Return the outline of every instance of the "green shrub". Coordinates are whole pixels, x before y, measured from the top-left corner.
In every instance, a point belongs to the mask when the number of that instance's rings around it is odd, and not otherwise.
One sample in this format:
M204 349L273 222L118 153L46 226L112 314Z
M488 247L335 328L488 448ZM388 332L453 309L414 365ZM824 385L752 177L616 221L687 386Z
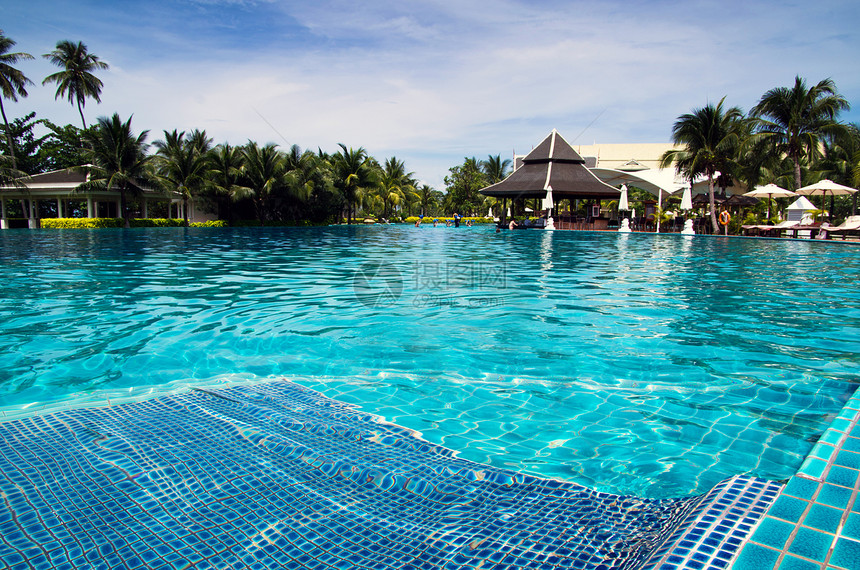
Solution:
M141 227L184 227L184 219L162 218L136 218L131 220L130 221L130 227L138 228Z
M228 225L226 221L222 220L208 220L210 221L190 223L190 227L203 227L207 228L218 227L227 227Z
M120 218L43 218L40 220L42 229L87 229L110 228L120 228L124 226L124 221Z

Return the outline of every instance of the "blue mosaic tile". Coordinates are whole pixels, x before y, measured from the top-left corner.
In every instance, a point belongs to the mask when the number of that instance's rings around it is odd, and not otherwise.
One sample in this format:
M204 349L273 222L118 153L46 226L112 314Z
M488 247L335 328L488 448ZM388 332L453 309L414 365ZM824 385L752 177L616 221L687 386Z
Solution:
M807 515L803 519L802 524L809 527L831 533L835 533L842 518L843 510L817 504L814 504Z
M793 556L789 554L784 557L777 570L821 570L821 565Z
M847 437L842 445L842 449L854 452L860 453L860 438L854 437Z
M846 509L851 498L852 494L852 490L825 483L821 488L817 497L816 502L842 509Z
M770 516L776 517L793 522L798 522L803 514L810 504L809 502L789 497L783 495L779 497L767 513Z
M841 537L836 543L829 561L830 565L849 570L857 570L860 566L860 542L855 541Z
M17 443L0 447L0 537L0 567L26 564L31 568L75 567L176 568L192 567L277 568L475 568L497 563L500 568L638 567L677 533L690 514L706 509L704 497L652 500L607 494L570 483L541 479L460 459L450 450L424 441L410 431L288 382L272 382L217 390L199 390L116 407L67 411L0 422L0 441ZM733 493L748 492L748 480Z
M837 465L832 465L828 473L826 478L826 482L850 488L854 488L860 475L860 471Z
M743 549L732 565L732 570L761 570L771 568L775 568L780 552L775 550L752 543L748 543Z
M843 536L860 541L860 514L851 512L853 513L849 513L841 533Z
M812 500L813 496L818 490L820 484L819 482L794 476L790 479L783 492L785 494L808 500Z
M855 469L860 469L860 454L842 450L844 451L840 451L833 462L834 464L849 467Z
M817 479L821 479L828 464L829 463L825 460L811 456L807 456L803 462L798 472L806 476Z
M756 532L755 537L756 542L781 550L785 545L791 533L796 526L770 517L765 517L760 524Z
M800 528L788 547L788 552L811 559L818 560L824 560L833 540L833 536L825 533L806 528Z

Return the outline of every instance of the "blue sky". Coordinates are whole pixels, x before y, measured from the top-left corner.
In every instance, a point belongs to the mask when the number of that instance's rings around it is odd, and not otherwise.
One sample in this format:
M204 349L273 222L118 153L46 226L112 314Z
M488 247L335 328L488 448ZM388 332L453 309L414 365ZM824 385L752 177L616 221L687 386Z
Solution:
M112 68L99 75L105 83L101 105L89 100L85 109L88 122L117 111L123 119L133 114L134 130L150 130L150 141L163 138L163 130L204 128L216 142L242 144L249 140L335 151L338 143L365 148L381 161L395 155L421 180L443 190L443 176L467 156L526 153L555 127L572 143L668 142L673 122L681 114L726 96L728 104L747 110L770 88L790 85L798 74L812 84L829 76L855 109L842 119L860 123L860 4L856 0L788 1L514 1L427 0L405 1L156 0L145 2L94 0L0 0L3 32L17 42L16 49L38 57L18 66L34 83L27 98L6 107L14 118L32 111L59 124L81 122L75 108L65 100L54 100L55 87L40 85L43 78L57 70L39 56L52 50L58 40L82 41Z

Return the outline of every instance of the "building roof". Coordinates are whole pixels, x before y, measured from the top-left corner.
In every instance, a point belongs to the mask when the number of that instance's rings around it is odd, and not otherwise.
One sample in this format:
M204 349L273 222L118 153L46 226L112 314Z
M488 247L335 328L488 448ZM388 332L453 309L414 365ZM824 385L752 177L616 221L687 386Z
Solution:
M12 185L0 186L5 198L31 197L35 199L46 198L70 198L75 196L82 197L89 195L100 197L111 196L119 196L119 189L103 189L78 192L77 188L87 180L87 174L79 169L63 169L32 175L21 180L18 186ZM175 192L164 193L154 189L145 187L141 189L144 195L164 198L173 197Z
M554 199L563 198L604 198L615 199L620 197L620 190L602 182L586 168L584 160L555 129L523 159L523 164L504 180L479 191L485 195L506 198L545 198L551 189Z

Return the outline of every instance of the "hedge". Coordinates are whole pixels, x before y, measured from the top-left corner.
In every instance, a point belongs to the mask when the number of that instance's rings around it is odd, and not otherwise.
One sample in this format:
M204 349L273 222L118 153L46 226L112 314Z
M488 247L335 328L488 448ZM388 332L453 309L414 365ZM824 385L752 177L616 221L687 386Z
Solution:
M45 229L82 229L105 228L124 228L124 219L118 218L40 218L41 227ZM135 218L130 221L130 226L135 228L144 227L183 227L185 222L181 219L149 218ZM227 227L227 222L220 220L192 223L190 227Z

